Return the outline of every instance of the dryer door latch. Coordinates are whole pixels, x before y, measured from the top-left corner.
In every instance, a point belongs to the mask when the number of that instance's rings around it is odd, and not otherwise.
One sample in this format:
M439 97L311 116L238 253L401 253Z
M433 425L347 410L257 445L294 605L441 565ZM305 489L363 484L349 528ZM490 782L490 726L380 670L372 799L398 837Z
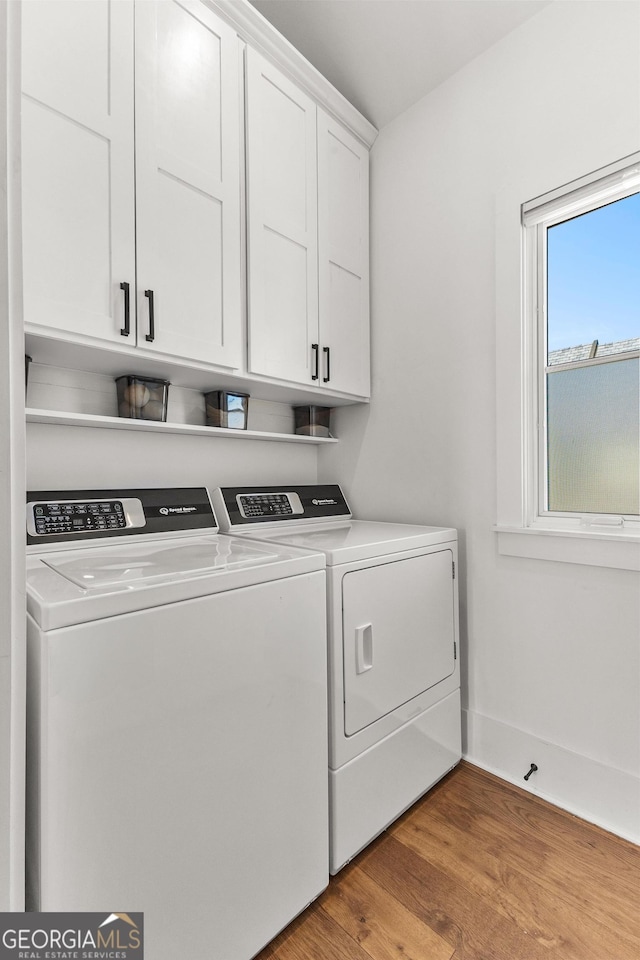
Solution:
M370 623L356 628L355 633L356 667L356 674L361 674L371 669L373 665L372 624Z

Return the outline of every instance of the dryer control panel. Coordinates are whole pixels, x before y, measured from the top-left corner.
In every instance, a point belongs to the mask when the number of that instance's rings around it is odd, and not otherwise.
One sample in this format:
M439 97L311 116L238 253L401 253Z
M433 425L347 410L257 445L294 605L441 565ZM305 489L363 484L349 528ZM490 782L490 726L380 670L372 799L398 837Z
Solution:
M290 517L304 513L298 494L294 492L285 492L283 493L262 493L238 494L236 499L241 515L245 518L263 518L274 519L278 517Z
M351 513L341 488L336 484L316 484L281 487L220 487L211 494L221 530L227 531L246 527L251 524L336 521L350 519Z

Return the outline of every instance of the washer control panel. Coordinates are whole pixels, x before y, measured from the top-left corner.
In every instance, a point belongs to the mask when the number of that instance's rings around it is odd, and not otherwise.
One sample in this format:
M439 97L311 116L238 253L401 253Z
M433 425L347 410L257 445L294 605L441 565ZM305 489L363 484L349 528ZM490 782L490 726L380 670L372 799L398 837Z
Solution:
M98 532L145 526L145 519L142 504L139 499L127 498L116 500L79 500L73 501L61 500L41 502L35 501L27 503L27 530L30 535L37 537L65 534L94 534Z
M291 517L304 512L298 493L292 492L260 493L238 494L236 498L241 515L245 518L261 518L274 519L280 517Z
M93 490L44 490L28 492L26 516L27 546L46 550L59 544L81 544L109 538L176 536L186 532L216 533L218 528L207 488L121 488Z

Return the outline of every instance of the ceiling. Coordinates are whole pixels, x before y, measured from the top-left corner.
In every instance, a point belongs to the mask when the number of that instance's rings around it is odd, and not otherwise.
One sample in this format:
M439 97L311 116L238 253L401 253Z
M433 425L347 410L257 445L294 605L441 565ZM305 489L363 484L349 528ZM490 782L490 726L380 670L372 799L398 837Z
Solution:
M372 123L379 129L469 62L546 6L551 0L250 0L253 6L268 20Z

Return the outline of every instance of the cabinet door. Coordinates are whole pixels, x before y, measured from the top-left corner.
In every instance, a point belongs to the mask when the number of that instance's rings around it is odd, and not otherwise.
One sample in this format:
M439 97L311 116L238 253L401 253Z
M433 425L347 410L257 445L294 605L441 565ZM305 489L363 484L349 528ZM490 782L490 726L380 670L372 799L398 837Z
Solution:
M23 72L22 136L24 313L27 323L122 343L124 297L119 283L129 282L133 294L135 279L133 113L133 3L127 2L64 0L33 0L22 4Z
M240 47L236 33L202 4L191 0L151 2L136 3L136 171L138 306L138 345L173 355L231 367L240 367L242 350L240 212ZM150 330L150 298L144 291L153 291L154 331Z
M249 369L254 373L309 385L315 380L317 352L311 344L317 344L318 304L317 277L316 108L314 103L274 67L252 49L247 49L246 73L247 97L248 269Z
M320 382L330 389L367 396L370 392L369 301L369 155L366 147L323 111L318 109L318 230L320 346L322 358Z

